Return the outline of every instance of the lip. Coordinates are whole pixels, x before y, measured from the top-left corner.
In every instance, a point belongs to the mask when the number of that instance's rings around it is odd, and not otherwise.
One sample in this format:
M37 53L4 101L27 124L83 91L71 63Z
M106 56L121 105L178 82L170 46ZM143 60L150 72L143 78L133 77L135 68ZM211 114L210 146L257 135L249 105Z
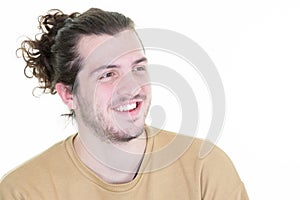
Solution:
M127 102L124 102L113 107L113 110L117 113L121 115L125 115L133 117L137 115L138 115L143 103L143 100L137 99L133 100L131 100ZM137 107L135 109L126 111L119 111L117 108L121 107L119 106L124 106L132 104L133 104L136 103L137 105Z

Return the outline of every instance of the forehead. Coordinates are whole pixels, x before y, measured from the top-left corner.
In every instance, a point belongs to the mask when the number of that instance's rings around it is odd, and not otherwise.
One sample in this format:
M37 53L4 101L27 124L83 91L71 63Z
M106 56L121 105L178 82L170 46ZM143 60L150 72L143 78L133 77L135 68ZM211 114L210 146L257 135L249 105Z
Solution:
M101 64L106 65L111 63L122 56L135 51L141 51L143 48L141 43L138 37L134 31L130 30L126 30L112 36L110 35L97 35L83 36L80 40L78 44L78 51L83 61L84 66L93 66Z

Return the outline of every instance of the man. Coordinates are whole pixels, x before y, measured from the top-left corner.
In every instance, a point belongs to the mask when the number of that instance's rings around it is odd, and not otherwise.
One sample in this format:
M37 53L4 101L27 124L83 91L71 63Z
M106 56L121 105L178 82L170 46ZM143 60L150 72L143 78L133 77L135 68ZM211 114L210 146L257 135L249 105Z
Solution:
M145 125L145 120L151 101L151 88L147 68L147 61L142 44L135 31L133 22L121 14L93 8L81 14L77 13L67 15L58 10L54 10L40 18L40 27L43 32L40 38L24 41L20 49L26 62L26 66L41 83L40 87L45 93L58 94L71 111L70 115L76 118L78 133L53 146L38 156L28 161L4 177L0 184L0 199L73 199L156 199L248 199L244 186L229 158L219 148L214 147L206 157L199 158L199 151L204 141L150 127Z

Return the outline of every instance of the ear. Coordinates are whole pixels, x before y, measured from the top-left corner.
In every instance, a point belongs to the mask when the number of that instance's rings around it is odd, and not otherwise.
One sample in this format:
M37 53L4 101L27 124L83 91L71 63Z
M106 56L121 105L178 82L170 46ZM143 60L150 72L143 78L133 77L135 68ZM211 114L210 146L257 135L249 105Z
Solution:
M76 106L74 97L71 90L70 86L65 85L62 83L57 83L55 86L55 88L57 92L61 98L63 102L67 105L69 109L73 110L76 109Z

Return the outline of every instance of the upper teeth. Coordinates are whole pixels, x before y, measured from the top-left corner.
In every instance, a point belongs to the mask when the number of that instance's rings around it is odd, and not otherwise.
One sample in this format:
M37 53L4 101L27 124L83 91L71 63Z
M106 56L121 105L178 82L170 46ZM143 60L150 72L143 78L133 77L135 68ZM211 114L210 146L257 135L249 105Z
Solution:
M131 103L133 104L123 105L116 108L117 111L121 111L122 112L131 110L136 108L137 107L137 103Z

